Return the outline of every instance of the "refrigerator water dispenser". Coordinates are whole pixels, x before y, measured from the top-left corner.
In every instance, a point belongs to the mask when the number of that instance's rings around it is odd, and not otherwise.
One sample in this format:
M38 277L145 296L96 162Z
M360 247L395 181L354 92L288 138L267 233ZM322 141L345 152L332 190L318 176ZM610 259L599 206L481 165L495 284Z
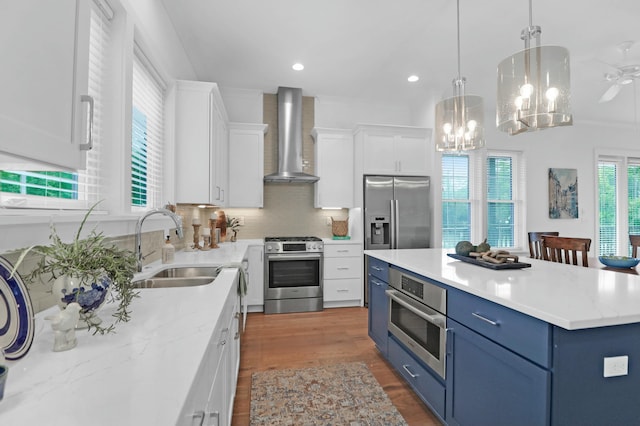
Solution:
M386 216L373 216L369 218L369 224L367 228L369 240L372 247L383 245L390 245L390 219Z

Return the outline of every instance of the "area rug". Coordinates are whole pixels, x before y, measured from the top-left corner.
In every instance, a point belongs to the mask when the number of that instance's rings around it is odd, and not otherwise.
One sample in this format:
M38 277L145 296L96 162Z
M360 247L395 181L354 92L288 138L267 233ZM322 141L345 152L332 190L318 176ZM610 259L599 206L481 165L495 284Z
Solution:
M312 425L385 426L406 426L407 424L364 363L357 362L301 369L273 370L252 373L250 425L254 426L263 425L283 425L308 426Z

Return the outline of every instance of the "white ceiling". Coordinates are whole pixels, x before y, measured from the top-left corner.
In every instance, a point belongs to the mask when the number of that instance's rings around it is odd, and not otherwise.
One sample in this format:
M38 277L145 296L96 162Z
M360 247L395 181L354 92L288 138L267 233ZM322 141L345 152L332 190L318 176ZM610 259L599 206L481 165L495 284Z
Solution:
M224 87L260 89L267 93L275 93L278 86L302 87L305 96L336 96L382 101L407 102L414 105L452 95L451 80L457 76L456 0L162 0L196 72L199 79L216 82ZM567 46L571 55L572 101L574 121L589 120L635 122L634 91L638 84L625 86L617 97L607 103L597 103L609 85L602 76L612 68L605 63L621 64L623 56L616 46L625 40L640 40L640 0L533 0L533 24L542 26L542 44ZM525 0L460 0L461 73L467 80L467 92L484 96L486 109L495 114L496 66L503 59L524 47L519 32L529 24L529 3ZM627 62L640 63L640 42L630 49ZM306 66L302 72L292 71L291 64L301 62ZM409 74L420 75L419 83L407 83Z

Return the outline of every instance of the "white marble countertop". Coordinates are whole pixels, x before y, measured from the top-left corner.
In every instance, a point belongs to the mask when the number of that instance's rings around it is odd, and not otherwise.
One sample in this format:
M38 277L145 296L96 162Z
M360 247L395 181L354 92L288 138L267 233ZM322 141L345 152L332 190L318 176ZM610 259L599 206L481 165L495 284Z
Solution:
M222 305L238 273L236 268L223 269L212 284L186 288L141 289L139 298L134 299L131 306L132 316L130 321L116 325L116 333L100 336L81 331L77 331L78 346L69 351L53 352L53 332L44 317L59 311L55 306L36 315L35 322L35 337L31 348L25 357L16 361L8 361L9 369L4 398L0 403L0 425L32 425L39 424L72 426L89 425L174 425L177 420L201 361L217 320L221 313ZM237 264L241 262L248 245L262 244L261 240L241 240L236 243L222 243L221 248L204 252L177 252L174 263L170 265L155 263L147 266L136 278L143 277L165 267L176 266ZM109 302L100 310L100 316L106 323L117 306Z
M520 261L532 264L530 268L515 270L494 270L456 260L445 255L453 250L433 249L402 249L398 250L366 250L365 254L406 269L464 291L569 330L599 327L640 322L640 276L608 270L561 264L524 257Z

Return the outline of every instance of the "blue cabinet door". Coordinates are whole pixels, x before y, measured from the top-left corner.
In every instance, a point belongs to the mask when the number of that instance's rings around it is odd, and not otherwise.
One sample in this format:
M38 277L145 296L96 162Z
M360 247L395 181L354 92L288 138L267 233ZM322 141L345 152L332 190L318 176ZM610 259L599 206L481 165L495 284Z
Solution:
M475 426L523 426L548 425L550 420L549 400L550 378L549 372L449 318L447 341L447 379L446 421L448 425Z
M376 344L381 353L386 357L388 353L387 345L388 333L388 329L387 325L388 319L388 299L385 292L388 287L387 283L369 274L368 276L369 292L369 297L368 316L369 322L368 327L369 335Z

